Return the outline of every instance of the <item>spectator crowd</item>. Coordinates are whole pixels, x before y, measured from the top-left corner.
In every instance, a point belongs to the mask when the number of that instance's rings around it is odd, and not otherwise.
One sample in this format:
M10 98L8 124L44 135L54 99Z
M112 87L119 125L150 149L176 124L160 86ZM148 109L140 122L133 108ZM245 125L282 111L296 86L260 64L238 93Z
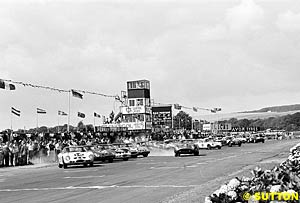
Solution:
M68 146L77 145L90 145L104 143L120 142L125 143L133 142L138 141L145 141L135 139L131 136L117 136L113 137L105 136L100 136L99 134L85 133L87 134L79 133L73 133L67 134L52 137L42 136L37 135L28 137L26 136L20 136L9 138L3 139L3 137L0 137L0 167L19 166L38 163L47 162L57 162L57 156L61 151L64 147Z

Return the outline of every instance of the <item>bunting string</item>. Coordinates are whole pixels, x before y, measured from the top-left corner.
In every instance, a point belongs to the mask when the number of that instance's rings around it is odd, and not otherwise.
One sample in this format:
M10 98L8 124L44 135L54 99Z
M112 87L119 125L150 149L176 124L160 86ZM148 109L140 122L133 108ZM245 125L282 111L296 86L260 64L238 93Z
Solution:
M5 79L1 79L4 81L20 85L23 85L24 87L39 88L53 91L57 91L61 93L64 93L72 91L70 90L60 89L58 88L46 86L32 84L30 83L25 83L20 81L16 81ZM116 99L120 97L117 95L111 95L100 93L88 91L82 90L77 90L75 91L81 92L85 94L97 95L100 96L114 98Z
M197 110L201 110L210 111L211 113L215 113L222 110L220 109L222 108L211 108L213 109L208 108L194 107L189 107L178 104L165 104L161 103L153 102L153 104L158 105L170 105L174 107L175 109L179 110L184 109L193 110L195 112L199 111Z

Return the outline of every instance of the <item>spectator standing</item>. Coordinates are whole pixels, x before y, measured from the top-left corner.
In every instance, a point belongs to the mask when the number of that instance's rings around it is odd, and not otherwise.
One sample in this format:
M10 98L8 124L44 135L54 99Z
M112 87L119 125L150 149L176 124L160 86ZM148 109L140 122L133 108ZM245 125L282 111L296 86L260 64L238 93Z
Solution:
M0 142L0 167L4 167L4 154L3 147L3 143Z
M30 140L27 145L28 151L28 162L32 160L34 155L34 145L32 141Z
M18 161L19 153L19 146L17 141L15 139L12 147L13 151L12 149L14 156L14 161L13 159L14 163L14 166L18 166L19 165Z
M8 147L9 149L10 162L10 166L15 166L14 163L15 154L13 148L13 142L10 142Z
M55 152L56 156L55 157L55 161L58 161L58 155L61 151L62 149L62 145L61 140L57 140L59 141L55 144Z
M9 148L9 144L7 141L3 147L4 161L5 163L4 164L7 168L9 165L9 155L10 153Z
M50 141L48 145L49 151L50 162L51 161L55 161L55 146L53 142L54 141Z
M27 156L26 149L26 145L24 141L21 141L19 155L20 160L19 158L20 164L21 166L24 165L28 164L27 163Z

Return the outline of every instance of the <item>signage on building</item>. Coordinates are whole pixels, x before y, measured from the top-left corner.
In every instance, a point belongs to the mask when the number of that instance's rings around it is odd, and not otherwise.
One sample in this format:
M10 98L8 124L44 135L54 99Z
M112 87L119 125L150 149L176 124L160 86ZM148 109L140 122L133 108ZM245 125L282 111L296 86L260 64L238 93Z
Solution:
M212 126L209 122L209 124L203 124L203 130L206 131L211 131L212 130Z
M232 127L231 131L234 132L241 132L248 131L252 132L256 131L260 131L260 127Z
M172 128L172 107L171 105L169 106L158 106L152 107L152 124L154 129L157 128L169 129Z
M102 128L106 128L104 127L111 128L118 128L122 129L120 128L131 130L144 130L151 129L151 122L129 122L127 123L110 124L105 124L101 125Z
M124 106L120 108L122 109L121 110L122 114L131 114L146 113L150 113L150 110L149 112L145 112L147 111L145 107L146 106Z

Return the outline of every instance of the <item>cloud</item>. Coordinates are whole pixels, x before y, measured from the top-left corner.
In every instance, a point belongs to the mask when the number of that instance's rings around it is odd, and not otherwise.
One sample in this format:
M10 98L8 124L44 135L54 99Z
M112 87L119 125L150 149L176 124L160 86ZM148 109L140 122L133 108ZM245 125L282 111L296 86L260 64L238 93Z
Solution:
M144 1L135 3L102 1L72 1L66 2L54 1L39 3L34 2L28 3L0 4L0 71L1 77L68 89L72 88L89 90L115 95L126 88L126 80L149 79L151 83L151 95L157 102L174 103L178 102L188 106L212 107L219 106L228 111L245 108L249 105L260 106L262 100L266 103L283 94L287 97L296 96L292 99L300 98L295 92L300 83L297 79L299 63L299 31L295 27L299 15L296 9L282 2L283 8L279 6L275 9L268 4L250 0L241 1L199 1L177 2ZM4 105L0 109L0 114L10 108L11 101L23 108L31 109L48 102L49 112L56 112L57 108L66 108L67 102L65 96L23 88L15 93L15 97L5 98ZM81 104L74 103L74 112L81 107L85 112L94 111L107 115L115 107L114 101L106 98L87 96ZM34 125L30 117L26 126ZM22 100L22 106L17 102Z
M246 32L254 32L258 29L261 28L261 24L264 17L264 12L263 8L258 5L252 0L242 0L240 4L239 5L229 9L228 10L226 14L225 20L229 27L229 28L232 32L236 32L239 34L243 34Z
M295 13L289 10L289 11L286 12L279 15L276 23L279 29L284 32L300 32L300 11L299 13Z

